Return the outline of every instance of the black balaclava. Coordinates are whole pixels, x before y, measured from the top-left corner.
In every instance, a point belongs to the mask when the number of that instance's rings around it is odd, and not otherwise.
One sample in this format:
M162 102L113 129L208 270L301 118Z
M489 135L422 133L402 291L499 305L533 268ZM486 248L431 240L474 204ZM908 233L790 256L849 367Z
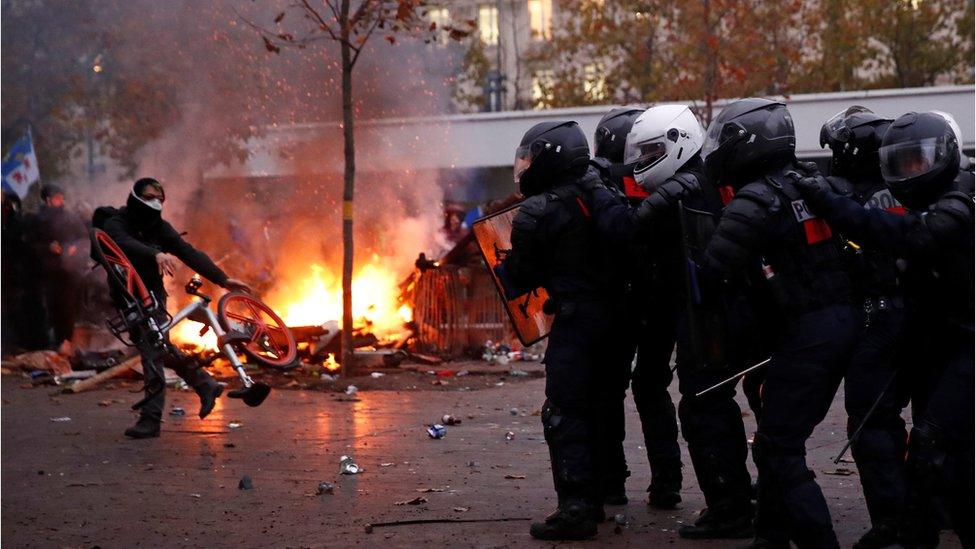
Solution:
M126 216L132 223L141 228L150 228L161 222L162 202L158 201L147 201L141 198L141 194L144 189L149 186L153 186L160 190L165 198L165 192L162 186L157 180L150 178L142 178L135 182L126 203Z

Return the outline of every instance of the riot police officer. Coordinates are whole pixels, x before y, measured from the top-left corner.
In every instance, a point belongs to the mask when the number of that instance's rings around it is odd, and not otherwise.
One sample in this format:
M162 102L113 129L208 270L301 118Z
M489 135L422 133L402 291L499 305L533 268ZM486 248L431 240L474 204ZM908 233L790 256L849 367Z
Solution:
M596 460L601 409L620 397L612 381L627 376L612 369L627 369L621 361L605 361L602 356L624 311L621 277L613 271L614 259L620 255L600 240L590 217L590 209L576 183L582 178L600 179L588 165L590 147L576 122L543 122L526 132L515 154L515 181L526 197L513 222L511 251L496 269L509 297L519 296L541 285L552 298L545 308L554 315L544 361L546 369L546 397L541 416L550 455L559 508L544 521L532 524L530 534L537 539L584 539L595 535L604 512L597 485Z
M935 547L938 543L938 519L933 500L937 495L947 499L953 526L965 547L973 545L974 348L974 174L961 168L961 135L953 118L941 112L908 113L893 121L883 137L879 151L881 173L893 195L909 210L902 216L876 208L866 209L834 192L829 183L821 178L806 178L797 184L812 207L846 235L906 259L906 269L902 275L908 316L905 332L912 340L912 348L923 350L928 377L924 395L913 394L914 424L909 438L906 469L907 483L906 511L903 522L902 544L908 547Z
M738 371L748 359L740 355L704 369L707 360L702 349L716 347L696 340L698 321L689 312L699 306L687 306L693 294L702 295L701 288L686 290L686 263L681 218L687 206L711 219L723 208L723 192L704 177L699 153L704 137L700 124L686 105L661 105L649 109L637 119L626 141L625 164L633 166L635 179L650 193L633 211L620 202L612 191L597 185L587 188L593 207L594 217L602 233L615 240L647 242L657 272L653 281L663 288L640 288L654 296L658 292L671 296L669 300L659 302L649 329L664 331L673 326L673 332L655 335L663 340L677 341L677 369L681 399L678 413L697 477L708 507L695 524L683 526L678 533L685 538L738 538L751 536L753 512L749 474L745 462L748 454L741 412L734 399L735 385L727 385L698 398L696 394ZM747 312L741 288L732 284L712 291L710 302L720 301L721 315L741 330L731 339L744 340L741 349L752 347L746 334L755 333L744 314L732 320L732 313ZM653 366L667 368L667 358L659 357ZM652 482L651 497L655 497L659 485ZM638 397L637 374L635 370L635 401ZM709 303L710 314L714 312L714 303Z
M906 403L901 397L904 393L896 384L896 351L903 334L905 320L904 297L900 286L896 258L887 252L872 246L851 241L845 246L851 260L858 302L863 305L865 322L845 376L845 404L848 415L848 434L871 521L871 529L854 545L855 549L882 548L898 541L898 522L904 506L904 458L907 435L901 411ZM833 187L845 190L850 187L850 197L865 208L877 208L896 213L904 213L904 209L894 197L881 175L878 153L883 134L891 122L863 107L853 106L837 114L822 126L819 143L831 149L830 175L846 181L835 181Z
M795 187L795 136L791 117L783 103L762 99L745 99L728 104L710 124L702 151L707 177L731 184L736 191L705 251L704 263L723 276L745 270L763 270L772 286L782 318L782 330L774 346L763 384L762 413L753 445L753 456L759 473L755 546L787 547L791 540L800 547L838 547L826 501L805 460L805 442L817 424L825 417L842 376L860 324L858 311L853 307L851 279L841 255L841 249L825 222L811 214Z
M681 473L681 459L676 412L668 388L672 379L670 363L675 344L679 304L676 292L680 287L681 280L671 280L674 269L668 269L659 255L651 245L664 239L638 241L629 246L627 271L624 275L628 284L630 308L622 330L627 339L620 352L612 354L627 365L628 373L636 355L636 364L630 376L631 388L639 416L652 476L647 504L658 508L671 509L680 503ZM634 179L633 165L623 163L626 137L645 108L619 107L607 112L599 122L594 137L594 158L590 161L600 174L608 188L619 190L621 202L638 203L650 194ZM624 426L623 396L629 380L621 380L619 406L615 400L612 416L602 423L609 439L600 449L606 456L603 473L607 504L623 504L627 502L624 483L629 474L623 452Z

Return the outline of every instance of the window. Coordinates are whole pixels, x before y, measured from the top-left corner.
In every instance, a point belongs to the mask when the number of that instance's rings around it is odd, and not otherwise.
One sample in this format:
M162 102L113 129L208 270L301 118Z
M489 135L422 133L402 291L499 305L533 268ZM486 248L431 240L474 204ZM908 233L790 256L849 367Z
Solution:
M497 45L499 36L498 11L495 6L483 5L479 7L478 20L478 25L480 37L484 44L489 45Z
M446 44L448 39L448 34L443 30L452 25L451 24L451 17L448 8L440 7L430 8L428 12L428 18L430 22L436 25L434 41L439 44Z
M552 91L552 87L554 83L555 79L554 71L550 70L543 70L535 73L532 78L532 98L535 108L544 108L550 104L554 98Z
M591 64L584 67L584 75L583 90L586 97L595 102L599 102L605 100L607 96L606 82L602 65L596 64Z
M534 40L550 40L552 37L552 0L528 0L528 7L531 35Z

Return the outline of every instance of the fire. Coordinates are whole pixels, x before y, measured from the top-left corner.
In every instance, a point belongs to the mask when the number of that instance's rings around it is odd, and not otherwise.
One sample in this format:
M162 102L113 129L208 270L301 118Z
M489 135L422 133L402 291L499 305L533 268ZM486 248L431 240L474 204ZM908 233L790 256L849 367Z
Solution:
M325 269L321 264L313 263L303 272L296 273L292 281L285 281L274 288L265 301L276 310L288 326L305 326L320 325L330 320L338 320L341 325L342 313L342 299L341 274ZM374 255L369 262L355 270L352 283L353 301L353 316L356 327L368 326L370 331L380 338L401 332L404 323L412 319L412 311L409 305L399 303L399 277L395 271L383 265L380 258Z
M205 325L189 320L184 320L173 327L170 333L171 339L179 345L189 347L191 351L217 350L217 338L213 331L208 329L204 335L200 336L200 331Z

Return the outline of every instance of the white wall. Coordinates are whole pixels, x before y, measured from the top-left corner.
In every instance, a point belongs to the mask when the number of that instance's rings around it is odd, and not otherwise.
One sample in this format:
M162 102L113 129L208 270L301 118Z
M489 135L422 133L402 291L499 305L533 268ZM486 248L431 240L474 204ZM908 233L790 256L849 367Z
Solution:
M525 130L537 123L550 120L577 120L588 136L592 136L598 121L609 107L586 107L537 111L517 111L409 119L387 119L363 121L357 125L357 168L366 171L385 171L398 166L422 169L481 168L511 166L515 148ZM823 122L838 112L854 104L866 106L880 115L893 118L910 111L943 110L956 118L962 131L965 148L972 149L976 140L976 93L973 86L946 86L940 87L796 95L785 99L792 114L797 133L797 153L800 158L825 155L819 144L819 132ZM263 137L251 141L252 157L243 164L216 167L204 177L252 177L289 175L295 172L295 166L276 152L282 144L303 142L319 138L331 142L341 142L341 131L337 123L272 127ZM342 172L341 155L333 157L321 159L313 171Z

